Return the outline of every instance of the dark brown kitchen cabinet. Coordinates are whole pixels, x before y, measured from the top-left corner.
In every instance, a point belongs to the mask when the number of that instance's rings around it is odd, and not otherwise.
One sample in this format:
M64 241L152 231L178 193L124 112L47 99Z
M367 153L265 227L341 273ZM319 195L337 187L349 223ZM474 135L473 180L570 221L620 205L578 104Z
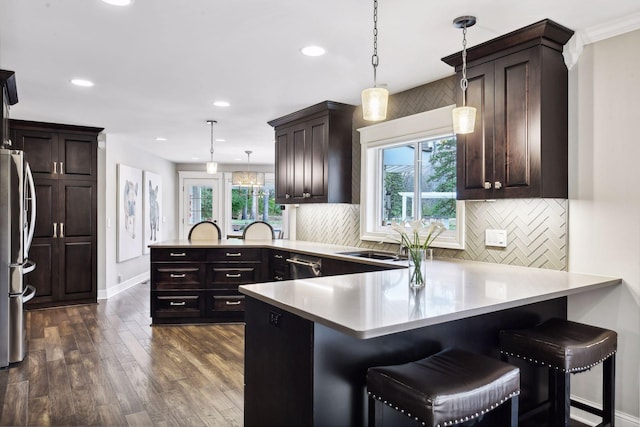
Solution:
M103 129L47 123L12 120L10 124L14 146L25 151L25 156L33 172L36 197L36 224L33 241L28 257L36 263L36 269L27 276L28 282L36 288L36 296L26 307L37 308L97 301L97 135Z
M330 101L326 101L269 122L275 129L275 197L277 203L351 203L351 147L353 106Z
M533 197L568 198L568 76L562 53L563 46L574 32L550 20L545 20L469 49L467 76L469 81L466 104L477 108L475 130L471 134L457 135L457 199L529 198ZM455 67L461 79L461 53L442 58L448 64ZM462 104L462 92L458 89L458 105Z

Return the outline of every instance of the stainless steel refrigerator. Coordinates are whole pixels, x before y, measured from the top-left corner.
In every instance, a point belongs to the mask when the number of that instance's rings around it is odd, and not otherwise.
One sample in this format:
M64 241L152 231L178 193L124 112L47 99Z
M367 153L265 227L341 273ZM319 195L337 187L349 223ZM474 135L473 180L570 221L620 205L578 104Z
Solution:
M35 295L35 288L26 284L27 274L35 269L35 264L28 259L28 253L34 233L36 205L34 183L29 167L24 158L24 152L0 147L0 368L5 367L11 363L23 361L26 350L26 336L24 304Z

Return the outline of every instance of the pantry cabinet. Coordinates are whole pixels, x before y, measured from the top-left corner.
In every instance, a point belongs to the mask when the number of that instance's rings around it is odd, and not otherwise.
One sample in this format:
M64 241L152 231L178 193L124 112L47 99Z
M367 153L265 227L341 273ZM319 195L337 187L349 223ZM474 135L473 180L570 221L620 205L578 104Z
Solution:
M469 83L466 96L467 104L477 109L475 129L471 134L457 135L457 199L529 198L533 197L568 198L568 74L562 54L563 46L574 32L550 20L545 20L469 49L467 76ZM461 53L442 58L448 64L455 67L461 79ZM458 88L457 103L462 105L462 91Z
M10 124L14 147L23 150L33 173L36 197L36 225L29 258L36 263L36 268L28 277L28 282L36 288L36 295L26 306L36 308L97 301L97 137L101 128L12 120Z
M354 106L330 101L326 101L269 122L275 129L275 198L277 203L351 203L351 159L352 121Z

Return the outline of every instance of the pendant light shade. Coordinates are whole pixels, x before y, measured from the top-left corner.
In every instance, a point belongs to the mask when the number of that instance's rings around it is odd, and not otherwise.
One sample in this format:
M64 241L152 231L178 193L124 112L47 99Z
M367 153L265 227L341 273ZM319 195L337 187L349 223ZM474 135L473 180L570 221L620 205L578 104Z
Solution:
M214 120L207 120L211 127L211 135L210 152L211 158L210 156L210 161L206 163L206 172L209 174L213 174L217 173L218 165L214 160L213 153L214 155L214 137L213 126L218 122Z
M373 18L374 28L373 33L374 37L372 61L374 80L374 87L363 90L361 95L362 99L363 119L369 121L377 121L386 119L389 93L387 89L377 87L377 67L379 64L379 58L377 52L377 42L378 30L377 26L378 14L378 1L374 0L374 11Z
M247 171L238 171L232 172L232 185L240 186L255 187L259 187L264 186L265 182L265 174L261 172L253 172L249 170L250 156L252 151L248 150L244 152L247 154Z
M462 106L452 109L452 115L453 129L455 134L468 134L474 132L476 113L476 108L472 107L466 105L466 91L468 87L468 81L466 75L466 61L467 57L466 46L466 38L467 28L473 26L476 22L475 16L462 16L454 19L453 23L456 28L463 28L463 34L462 67L462 78L460 84L462 91Z
M476 112L476 108L467 106L463 106L452 109L453 129L454 133L459 134L464 134L473 133L475 125Z
M389 93L386 88L374 87L373 88L369 88L362 91L362 100L363 116L364 120L373 121L384 120L386 117Z

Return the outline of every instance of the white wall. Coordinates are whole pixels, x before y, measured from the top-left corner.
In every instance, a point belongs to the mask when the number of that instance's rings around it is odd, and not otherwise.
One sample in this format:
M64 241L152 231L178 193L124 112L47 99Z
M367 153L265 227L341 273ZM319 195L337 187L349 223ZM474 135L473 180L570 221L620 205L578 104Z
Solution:
M577 66L570 71L570 113L569 262L569 270L621 277L624 283L616 288L570 297L568 305L569 319L608 328L618 332L618 345L616 381L616 407L622 417L634 424L638 422L640 402L640 139L637 128L640 117L640 59L637 54L640 43L640 30L586 46ZM601 368L572 377L572 394L590 401L601 402Z
M159 236L159 241L177 238L177 175L174 163L138 149L118 135L107 134L106 147L99 152L98 229L98 299L107 298L128 287L144 280L149 277L150 261L148 254L122 262L117 262L117 167L119 163L162 175L162 208Z

